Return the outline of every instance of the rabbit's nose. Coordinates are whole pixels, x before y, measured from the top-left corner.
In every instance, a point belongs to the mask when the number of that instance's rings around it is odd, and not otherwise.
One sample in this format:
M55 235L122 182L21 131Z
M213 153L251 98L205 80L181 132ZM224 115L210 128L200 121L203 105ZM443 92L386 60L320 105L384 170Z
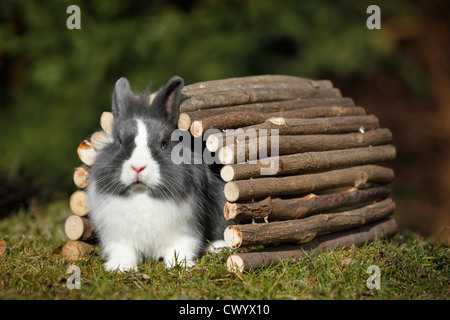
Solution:
M137 174L138 172L138 174L144 170L147 166L142 166L138 167L132 166L132 169L136 171Z

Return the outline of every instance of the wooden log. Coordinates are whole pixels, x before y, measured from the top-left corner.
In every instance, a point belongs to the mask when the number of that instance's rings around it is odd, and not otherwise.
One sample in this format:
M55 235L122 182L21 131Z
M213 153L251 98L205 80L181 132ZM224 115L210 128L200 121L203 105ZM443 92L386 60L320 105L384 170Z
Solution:
M304 83L308 84L311 88L315 88L319 87L324 88L332 88L333 86L331 81L327 80L313 80L305 78L292 76L280 75L259 75L257 76L237 77L217 80L213 80L204 82L200 82L192 84L186 86L182 89L182 93L193 91L201 89L216 89L222 86L236 85L253 84L283 83L295 83L299 84Z
M252 252L233 254L228 258L226 263L227 267L230 272L243 272L258 267L263 267L271 265L275 265L281 262L296 258L309 257L326 250L342 249L353 245L360 246L378 239L386 239L394 236L397 232L397 224L394 219L389 218L349 230L345 230L319 236L311 241L300 245L286 245L276 246Z
M74 173L73 179L76 186L83 189L87 187L88 183L89 173L89 167L84 165L75 168Z
M212 129L219 129L234 128L256 124L263 123L266 119L261 113L251 112L234 112L226 115L219 115L204 119L200 121L196 121L192 122L190 130L192 135L195 137L201 137L207 130Z
M306 99L331 98L342 97L341 92L337 89L326 89L316 88L312 89L299 87L294 84L275 83L257 87L247 87L214 92L191 96L182 101L180 105L180 112L186 112L207 109L218 108L228 106L264 102L290 100L298 98Z
M358 166L319 173L282 177L264 178L244 180L240 180L226 183L224 190L226 199L230 202L262 198L269 196L289 196L315 192L315 191L349 186L360 187L367 183L375 183L386 184L392 181L394 177L394 173L392 169L374 165L366 165L362 166Z
M309 119L296 119L274 118L269 119L261 124L240 128L236 130L213 134L209 135L206 141L206 145L209 151L214 152L218 150L224 142L228 145L244 140L249 136L253 135L257 137L264 136L272 134L272 129L277 129L277 132L280 136L285 135L302 135L325 134L335 134L353 132L364 132L368 130L379 128L379 121L374 115L368 116L358 116L332 117Z
M292 89L300 90L301 89L306 90L329 89L334 89L328 80L322 81L320 80L315 82L315 87L309 82L304 81L302 82L287 82L283 81L263 83L233 83L216 85L212 86L210 85L195 89L190 86L186 86L182 89L181 93L183 97L191 97L202 96L206 94L219 94L225 92L231 92L241 90L246 90L250 91L264 89L270 90L277 89L289 90Z
M91 137L91 141L90 141L93 147L96 151L103 149L108 143L112 141L112 139L110 135L109 135L104 131L98 131L94 133L93 133Z
M89 211L88 206L88 200L87 193L84 191L79 190L74 192L70 198L69 204L72 211L75 215L82 217L87 215Z
M269 172L272 176L285 175L293 175L307 172L328 170L359 165L389 161L395 159L396 155L396 150L394 146L389 145L383 146L371 146L364 148L357 148L338 150L315 152L300 153L268 158L263 161L258 161L254 164L248 162L244 163L230 165L226 165L221 169L220 174L222 179L227 182L235 180L239 180L253 178L258 178L269 174L264 169L275 168ZM224 163L230 161L219 152L219 159ZM283 148L281 153L283 154L290 149ZM230 158L234 161L238 160L238 156L234 157ZM250 160L250 150L246 158Z
M77 153L81 161L85 164L89 166L93 165L95 161L96 153L96 151L90 142L86 140L85 140L78 146L77 151Z
M234 248L261 245L267 245L277 243L304 243L310 241L319 235L358 227L370 222L379 220L388 216L394 212L396 207L394 202L389 198L357 209L341 212L317 215L297 220L277 221L269 223L245 224L227 226L224 232L224 239L229 247Z
M285 111L292 111L304 108L329 106L344 107L355 107L354 103L352 99L347 97L341 98L333 98L311 99L302 99L300 98L291 100L267 102L252 104L247 104L234 106L230 106L212 109L200 110L188 112L182 112L179 117L178 126L180 130L189 130L192 122L196 120L200 120L208 117L232 113L233 112L252 112L269 113Z
M106 132L109 136L110 135L112 134L112 130L114 119L113 113L111 112L103 112L101 116L100 123L101 127L105 133Z
M373 115L367 115L365 116L357 116L331 117L310 119L292 118L287 118L277 117L268 119L262 124L243 127L244 132L247 130L253 129L258 131L262 129L278 129L280 135L299 135L323 133L327 133L332 134L358 131L362 128L366 130L374 129L379 127L379 122L377 117Z
M322 213L339 208L350 207L372 201L383 199L390 195L390 186L377 186L364 189L351 188L342 192L320 195L310 194L301 198L286 199L274 198L269 197L263 200L255 202L245 202L233 203L227 202L224 207L224 216L226 220L233 220L237 222L248 219L264 219L265 221L301 219L315 214Z
M379 145L387 143L392 140L392 133L387 129L376 129L361 133L334 134L332 135L299 135L295 136L285 135L278 136L278 145L275 145L278 155L287 155L308 152L315 152L333 150L339 150ZM225 146L219 150L218 155L219 161L224 164L235 164L249 160L263 159L272 155L272 138L266 137L253 138L249 140L242 140L237 143ZM265 159L263 163L269 163Z
M192 122L190 129L191 132L194 137L200 137L208 130L213 128L218 130L238 128L262 123L271 118L300 118L304 119L309 118L346 116L365 115L365 110L360 107L344 107L331 106L327 107L314 107L295 110L270 113L246 112L232 112L225 115L221 114L200 119ZM179 125L184 126L188 123L180 117Z
M66 219L65 224L65 232L67 236L70 240L80 240L85 241L92 240L95 236L95 231L94 226L88 218L82 217L75 215L71 215Z
M285 111L281 111L263 114L267 119L280 117L285 118L304 118L302 119L311 118L329 117L352 116L362 116L366 115L365 109L361 107L357 106L317 106L315 107L311 107L293 110Z
M76 261L81 259L94 252L94 246L82 241L78 241L70 240L64 245L62 249L63 257L68 260L71 261Z
M185 112L186 113L180 113L179 118L177 124L178 129L183 130L181 131L186 131L190 129L192 124L193 119L192 119L190 114Z

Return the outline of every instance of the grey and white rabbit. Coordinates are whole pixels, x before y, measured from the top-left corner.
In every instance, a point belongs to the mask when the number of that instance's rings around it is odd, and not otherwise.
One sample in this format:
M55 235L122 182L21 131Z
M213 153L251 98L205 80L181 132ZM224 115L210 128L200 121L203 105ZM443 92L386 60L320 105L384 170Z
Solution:
M172 77L159 92L148 107L149 93L139 96L134 94L127 79L121 78L116 82L112 100L112 109L114 116L114 123L110 140L97 155L95 164L91 168L87 191L90 210L89 214L98 234L106 261L105 268L111 270L133 270L145 258L162 259L168 267L182 262L189 266L194 264L193 259L202 255L211 243L214 248L226 246L223 240L223 232L228 223L223 216L223 208L226 201L223 194L223 183L210 169L207 164L174 164L171 158L171 152L177 141L171 141L171 134L176 129L179 115L180 92L185 82L179 77Z

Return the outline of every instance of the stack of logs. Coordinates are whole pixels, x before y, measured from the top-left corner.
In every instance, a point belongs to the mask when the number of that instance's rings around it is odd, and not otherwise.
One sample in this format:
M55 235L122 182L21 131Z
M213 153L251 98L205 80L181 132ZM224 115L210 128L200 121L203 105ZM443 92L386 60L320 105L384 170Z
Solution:
M395 211L395 203L389 198L393 170L383 165L395 158L395 147L391 146L392 134L387 128L380 128L378 119L372 115L367 115L362 107L356 106L351 98L344 97L328 80L315 81L291 76L268 75L210 81L186 86L182 89L183 100L180 106L179 129L190 132L195 137L203 137L207 147L223 165L220 174L225 183L224 193L228 201L224 208L225 219L237 222L225 230L224 239L231 248L243 248L281 244L260 250L234 254L229 257L227 264L230 271L239 272L258 266L278 263L280 261L329 248L363 244L378 237L388 237L396 233L397 225L393 219L387 218ZM95 232L86 215L88 211L86 192L79 190L72 195L70 202L74 215L66 220L66 233L70 240L63 248L64 255L71 260L93 249L88 243L95 240ZM114 116L109 112L103 112L100 123L103 130L93 134L90 141L83 141L78 148L78 155L85 165L75 169L74 180L78 188L86 188L90 167L95 162L95 154L109 139Z

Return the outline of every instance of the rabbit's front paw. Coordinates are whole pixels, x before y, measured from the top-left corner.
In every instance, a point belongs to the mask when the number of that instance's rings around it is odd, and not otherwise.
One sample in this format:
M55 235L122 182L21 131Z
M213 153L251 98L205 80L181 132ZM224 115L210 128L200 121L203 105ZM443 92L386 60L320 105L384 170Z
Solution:
M104 264L104 268L108 271L116 271L123 272L132 271L136 271L137 269L137 264L128 262L120 261L114 261L110 260Z
M167 268L171 268L176 266L180 266L183 268L189 268L194 266L197 264L192 260L184 259L180 260L173 258L169 259L164 259L164 260L166 267Z
M167 251L164 257L164 262L167 268L175 267L177 265L185 268L188 267L193 267L195 264L194 260L195 256L195 252L187 244L186 246L187 240L185 244L179 245L175 248L172 248Z
M218 253L224 248L229 248L229 247L224 240L217 240L211 243L210 243L206 249L207 252Z
M118 271L122 272L129 271L136 271L139 261L139 257L134 249L130 246L117 242L112 242L105 245L104 249L104 253L107 258L107 262L104 264L104 268L109 271Z

